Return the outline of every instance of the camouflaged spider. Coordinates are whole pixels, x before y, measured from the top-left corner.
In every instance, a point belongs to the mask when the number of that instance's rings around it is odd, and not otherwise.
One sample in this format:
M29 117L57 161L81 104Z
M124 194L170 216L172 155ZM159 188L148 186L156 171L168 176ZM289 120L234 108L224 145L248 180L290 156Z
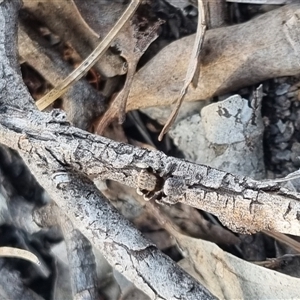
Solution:
M153 199L157 199L162 192L163 180L164 182L163 178L160 177L151 172L146 170L147 169L142 169L139 174L138 177L137 184L137 188L136 190L138 194L143 196L144 200L149 201Z

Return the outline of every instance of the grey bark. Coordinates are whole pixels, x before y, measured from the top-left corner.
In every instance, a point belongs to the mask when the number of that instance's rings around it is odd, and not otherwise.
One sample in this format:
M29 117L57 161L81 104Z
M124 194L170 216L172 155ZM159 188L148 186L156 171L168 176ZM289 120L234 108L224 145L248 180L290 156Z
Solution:
M109 204L95 187L93 183L85 177L84 172L79 172L68 165L68 153L63 164L52 155L52 150L44 148L43 143L36 149L26 147L26 140L23 129L11 128L7 127L10 117L16 126L26 126L27 119L35 118L32 124L35 129L31 132L39 141L39 136L46 127L66 126L72 130L60 113L54 112L56 116L38 112L35 108L33 102L22 81L20 74L16 72L16 40L11 38L16 36L17 13L19 2L5 0L0 3L0 28L4 28L0 32L0 58L1 63L0 72L0 123L0 141L6 145L18 148L21 155L35 176L63 211L67 213L73 223L90 241L94 246L100 249L110 263L123 273L141 289L154 299L215 299L210 293L189 275L179 268L170 258L163 254L150 243L142 237L140 233ZM53 133L46 133L46 140L54 142L53 146L57 147ZM89 134L79 130L78 135L84 134L89 140ZM24 120L17 118L19 113L23 114ZM123 151L122 144L118 144L119 151ZM63 147L58 147L63 155ZM19 150L18 143L23 145ZM78 134L74 132L72 139ZM25 145L26 151L21 151ZM59 117L59 123L55 123ZM46 151L43 157L42 151ZM45 125L39 128L41 124ZM47 118L50 123L46 122Z
M65 176L59 176L59 172L64 165L70 170L82 173L91 178L108 179L114 180L132 187L138 187L138 176L142 167L147 166L154 174L165 182L159 190L162 202L169 203L181 202L210 212L218 216L223 223L233 230L241 233L265 230L274 230L286 233L297 234L300 228L299 220L300 202L299 204L300 194L284 189L274 182L256 181L246 177L233 175L226 172L167 156L159 151L151 151L112 141L102 137L93 135L70 126L63 121L63 114L42 114L36 111L25 112L8 107L4 110L0 110L0 141L5 144L19 151L23 156L30 153L28 160L30 168L42 157L54 158L60 165L56 170L48 171L49 176L55 176L58 186ZM49 169L50 161L43 166ZM38 177L41 183L45 188L45 183ZM9 118L3 116L14 116Z

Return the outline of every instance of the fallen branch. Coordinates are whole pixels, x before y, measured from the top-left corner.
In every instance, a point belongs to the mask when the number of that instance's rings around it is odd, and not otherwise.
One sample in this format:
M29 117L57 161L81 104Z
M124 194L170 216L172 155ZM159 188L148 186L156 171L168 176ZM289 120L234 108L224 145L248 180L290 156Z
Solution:
M149 242L123 217L114 209L95 187L93 183L83 175L74 170L68 168L67 164L61 165L49 151L45 149L47 153L45 157L25 151L21 155L35 176L42 184L63 211L67 213L71 220L90 241L96 247L101 250L109 262L124 274L153 299L161 298L166 299L180 298L189 299L216 299L207 290L189 275L179 268L177 264L157 249ZM16 49L16 41L12 37L16 36L16 22L19 2L5 0L0 5L0 24L5 30L0 31L0 56L1 60L0 77L1 92L0 97L1 122L10 117L10 113L7 111L3 120L4 109L5 110L35 115L34 127L39 130L37 126L40 121L45 125L45 114L38 112L17 70ZM18 144L22 139L18 141L9 138L6 134L8 132L6 126L1 125L0 134L0 141L7 145L14 141ZM11 104L14 108L10 110L6 103ZM61 117L60 113L55 117ZM65 119L60 120L65 123Z
M298 215L300 208L300 195L282 188L275 182L270 181L262 182L235 175L205 166L192 163L168 156L159 151L151 151L112 141L102 137L93 135L68 125L63 118L65 114L59 113L55 116L34 111L30 113L7 107L0 110L0 142L19 151L22 156L30 154L32 163L40 157L54 157L62 166L66 166L71 170L82 173L91 178L108 179L114 180L132 187L138 188L138 177L141 170L146 167L157 180L162 183L156 192L161 202L170 203L181 202L215 214L224 224L234 231L245 233L267 230L274 230L286 233L295 234L300 230ZM56 181L60 185L60 176L56 177ZM39 178L40 183L44 186L44 182ZM51 168L48 164L44 168ZM50 177L56 174L50 173Z

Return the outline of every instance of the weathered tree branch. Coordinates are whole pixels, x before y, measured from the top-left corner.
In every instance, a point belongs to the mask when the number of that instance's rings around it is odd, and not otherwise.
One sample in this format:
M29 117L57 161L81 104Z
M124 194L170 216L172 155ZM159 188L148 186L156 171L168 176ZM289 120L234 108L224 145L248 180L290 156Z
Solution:
M48 150L44 158L32 149L21 153L21 155L33 173L52 197L85 236L99 249L103 252L111 264L124 273L140 288L153 298L164 299L180 298L189 299L215 299L210 293L190 276L183 271L169 258L158 250L150 243L142 237L140 233L109 204L91 182L84 176L75 170L70 169L63 162L63 166ZM46 125L43 113L39 113L34 107L33 102L23 83L20 75L14 70L16 58L15 51L16 47L11 48L13 43L7 37L16 35L16 21L19 2L13 1L3 1L0 5L0 24L5 30L0 31L0 55L1 59L0 78L0 85L1 91L0 98L1 122L6 122L10 117L10 112L25 112L29 116L33 114L37 117L34 127L41 121ZM0 141L7 145L11 145L20 142L8 136L8 127L1 125L0 134ZM11 57L6 56L7 46L11 51ZM7 103L11 103L13 109L8 108ZM15 139L19 134L12 131Z
M299 201L300 195L281 188L277 183L255 181L248 178L234 175L208 167L169 157L158 151L150 151L112 141L102 137L93 135L72 127L67 124L63 124L64 120L59 121L60 114L55 118L53 114L41 114L37 111L25 112L6 107L5 110L0 108L0 141L5 144L17 150L23 155L30 154L31 165L40 157L52 157L70 170L80 172L92 178L111 179L132 187L138 187L138 177L141 167L146 167L164 182L160 189L162 202L169 203L181 202L210 212L218 216L225 225L237 232L254 232L264 230L273 230L296 235L300 228L299 217L300 205ZM55 172L59 172L59 168L48 175L53 176ZM51 168L49 161L44 168ZM10 118L3 118L9 114Z
M156 249L153 245L143 238L137 229L136 229L114 209L109 204L91 182L81 175L74 173L62 172L54 173L53 171L58 170L63 171L63 168L57 160L49 153L47 157L23 155L24 160L30 167L37 178L41 179L46 189L62 210L67 213L72 221L77 227L91 242L96 247L104 254L110 264L134 282L136 286L140 288L152 298L156 296L169 299L174 298L196 299L204 297L213 298L205 289L200 287L191 277L177 267L173 261ZM49 169L44 169L47 164ZM153 272L154 269L159 271ZM51 162L49 166L47 162ZM54 174L51 179L51 174Z
M64 114L56 110L49 114L38 112L18 73L15 53L16 19L18 1L4 1L0 3L0 28L5 28L0 33L0 142L18 151L37 179L78 228L106 257L110 263L127 276L140 288L153 298L214 299L211 294L177 266L174 262L160 252L133 227L113 209L87 177L111 179L130 186L138 187L138 176L143 167L158 180L156 193L160 202L173 203L179 201L215 213L228 227L241 232L252 232L260 230L275 230L293 234L299 234L300 195L283 189L276 183L260 182L167 156L157 151L149 151L109 140L72 127L66 122Z

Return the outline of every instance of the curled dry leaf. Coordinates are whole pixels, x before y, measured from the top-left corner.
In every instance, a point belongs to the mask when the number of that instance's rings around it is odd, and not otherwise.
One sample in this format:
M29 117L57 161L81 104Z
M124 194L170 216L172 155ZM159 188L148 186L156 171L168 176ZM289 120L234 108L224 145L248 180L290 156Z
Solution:
M294 50L300 47L299 41L294 38L299 34L300 20L295 17L300 11L300 4L293 4L276 9L245 23L237 25L209 30L206 33L203 45L203 54L200 60L201 75L196 89L190 89L185 96L185 101L205 100L213 96L218 95L263 81L269 78L299 74L299 59L298 52ZM175 102L180 92L195 38L195 36L191 35L172 43L159 52L156 56L137 72L134 78L127 102L127 110L133 110L148 107L168 105ZM293 17L293 22L285 23ZM286 36L288 31L290 35Z
M126 80L123 89L118 94L112 102L109 108L98 125L97 132L102 132L111 121L114 118L118 115L119 123L123 123L125 119L126 103L138 62L149 46L158 36L158 30L163 21L159 19L154 21L142 15L136 14L131 21L126 24L119 34L114 44L121 51L121 55L125 58L128 64L128 70Z
M177 240L184 248L185 253L188 257L179 263L184 269L192 275L212 292L216 296L220 299L299 299L299 287L300 280L256 265L243 260L223 251L217 246L211 243L181 235L177 233Z

